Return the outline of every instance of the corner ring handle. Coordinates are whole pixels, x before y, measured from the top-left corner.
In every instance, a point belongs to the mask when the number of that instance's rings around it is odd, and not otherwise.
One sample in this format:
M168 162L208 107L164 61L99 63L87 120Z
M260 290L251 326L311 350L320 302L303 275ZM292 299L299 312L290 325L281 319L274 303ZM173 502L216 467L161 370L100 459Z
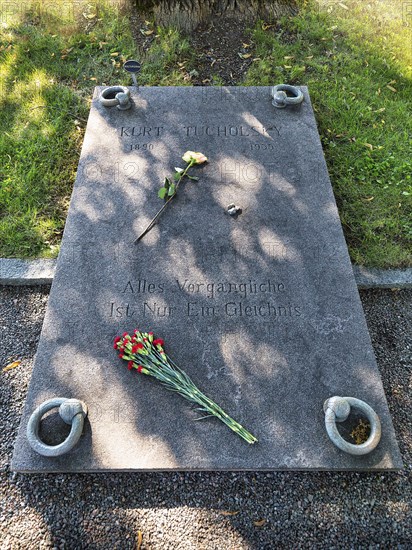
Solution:
M280 84L272 87L271 94L273 98L272 104L278 108L283 108L289 105L296 105L302 103L304 98L303 93L300 88L291 85L285 84ZM289 91L294 96L287 96L285 92Z
M62 455L70 451L78 442L82 433L84 424L84 419L87 415L87 406L81 400L57 397L47 400L37 407L30 417L27 426L26 432L28 441L32 449L41 455L49 457L54 457ZM40 420L45 413L59 406L59 413L62 418L67 424L71 424L71 429L69 434L63 442L55 446L48 445L42 442L39 436L39 432Z
M122 104L116 94L127 94L127 100L122 102L124 105L129 104L130 100L130 91L127 87L123 86L111 86L104 89L101 93L99 99L100 102L103 106L108 107L118 106ZM110 98L106 97L106 96L115 94L115 98Z
M357 398L335 396L326 400L323 407L325 414L325 424L326 430L330 439L339 449L352 455L358 456L367 454L374 450L378 444L381 438L381 425L379 417L373 409L365 402ZM336 422L343 422L349 415L351 406L355 407L365 414L371 425L371 432L366 442L359 445L352 444L344 440L337 429Z

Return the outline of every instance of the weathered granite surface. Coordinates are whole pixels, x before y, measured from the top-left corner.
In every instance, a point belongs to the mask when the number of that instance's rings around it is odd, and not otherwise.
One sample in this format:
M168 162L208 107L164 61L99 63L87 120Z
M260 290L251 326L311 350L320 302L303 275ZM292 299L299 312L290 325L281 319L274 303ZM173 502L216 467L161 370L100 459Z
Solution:
M270 88L146 88L132 91L133 107L128 112L100 106L95 92L62 245L12 466L15 471L62 471L236 469L370 470L403 467L347 252L307 90L302 107L277 110L271 105ZM115 335L139 327L165 339L167 351L203 391L258 437L259 443L250 447L215 418L194 422L198 415L183 398L166 390L155 380L130 372L111 346ZM32 452L24 436L29 415L39 403L54 396L77 397L90 408L85 433L76 448L64 457L46 458ZM338 450L329 440L324 426L323 401L334 395L354 396L369 403L381 417L383 436L378 448L368 456L352 457ZM132 243L161 205L156 191L187 149L204 152L210 162L196 169L200 182L187 182L154 229L137 246ZM242 214L235 219L224 212L230 202L241 206ZM43 423L52 430L61 430L54 415Z

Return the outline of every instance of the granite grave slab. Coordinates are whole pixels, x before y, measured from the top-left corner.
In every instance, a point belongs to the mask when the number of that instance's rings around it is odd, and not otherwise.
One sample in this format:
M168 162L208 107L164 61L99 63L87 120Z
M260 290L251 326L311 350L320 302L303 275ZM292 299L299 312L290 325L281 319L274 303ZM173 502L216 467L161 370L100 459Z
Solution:
M12 464L16 472L78 472L166 470L388 470L402 467L394 430L358 294L320 142L308 91L303 87L304 101L298 108L274 109L269 87L145 87L131 89L132 109L122 111L99 104L100 87L95 90L62 244ZM152 330L165 340L167 352L200 388L257 437L260 442L249 446L215 418L200 420L188 402L148 377L129 372L112 347L114 336L133 329ZM86 403L89 411L82 438L72 451L55 459L34 453L26 440L26 426L31 413L40 403L53 397L78 398ZM383 436L376 450L365 456L350 456L334 446L326 434L323 409L324 400L337 394L365 400L380 416ZM200 181L186 181L157 224L137 245L134 241L162 204L156 193L166 175L170 175L186 150L202 151L210 161L194 170ZM64 437L68 428L52 414L43 421L42 438L51 444ZM236 218L227 215L227 206L233 202L243 210Z

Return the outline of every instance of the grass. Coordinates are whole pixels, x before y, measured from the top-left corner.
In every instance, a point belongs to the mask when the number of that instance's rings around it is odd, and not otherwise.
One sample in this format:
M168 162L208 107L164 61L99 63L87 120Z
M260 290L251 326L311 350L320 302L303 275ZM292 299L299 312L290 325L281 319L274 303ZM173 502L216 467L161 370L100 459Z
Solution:
M143 65L141 74L139 79L142 84L152 86L178 86L191 85L190 72L194 59L188 39L181 36L177 30L173 29L166 29L158 28L155 40L147 54Z
M319 10L316 4L309 5L296 17L284 19L280 26L268 27L259 23L252 32L255 59L244 81L246 85L267 85L283 82L309 86L323 147L351 257L355 263L385 268L412 265L412 116L412 29L405 24L402 2L376 0L367 4L349 0L341 3L329 2L329 10Z
M123 60L135 53L127 18L122 15L120 6L102 2L97 4L56 2L47 4L49 11L43 11L43 6L34 2L20 6L19 10L4 17L0 38L0 78L1 94L0 149L2 161L0 176L0 256L14 257L55 256L58 251L80 152L89 105L89 99L96 84L118 82ZM79 9L75 14L69 10L73 5Z
M412 20L405 11L405 3L395 0L345 1L321 0L321 4L306 2L299 14L272 25L260 22L249 33L253 62L240 85L271 85L282 82L309 86L324 150L352 260L359 264L380 267L412 266L412 182L411 178L412 124ZM62 2L47 3L49 12L34 2L13 14L8 14L0 35L0 77L1 93L0 152L2 157L0 199L0 256L16 257L53 256L57 254L77 165L92 91L96 84L129 83L129 78L120 67L126 58L139 57L130 29L130 21L122 7L108 0L99 0L93 4L85 1L72 4ZM142 32L153 40L144 57L140 83L148 85L191 85L191 76L197 75L195 55L190 40L172 29L159 29L147 20ZM70 13L71 4L78 8L76 13Z

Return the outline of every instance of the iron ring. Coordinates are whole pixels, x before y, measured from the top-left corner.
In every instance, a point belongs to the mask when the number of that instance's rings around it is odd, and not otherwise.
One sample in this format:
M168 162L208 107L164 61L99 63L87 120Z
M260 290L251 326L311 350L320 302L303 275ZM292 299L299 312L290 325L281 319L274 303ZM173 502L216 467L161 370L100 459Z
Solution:
M77 444L83 431L84 419L87 415L87 406L83 402L76 399L72 399L57 397L48 400L42 403L31 415L27 425L27 438L30 445L34 451L44 456L53 457L59 456L68 452ZM59 413L64 422L71 425L71 430L67 438L60 444L53 446L47 445L40 440L39 433L40 422L43 415L47 412L59 406Z
M381 424L378 415L368 404L361 400L351 397L343 397L335 396L326 400L323 407L325 415L325 426L329 437L336 446L343 451L352 455L364 455L369 453L375 449L381 438ZM336 422L343 422L348 418L351 407L355 407L365 414L371 426L371 432L366 442L356 445L350 443L344 440L337 429Z

